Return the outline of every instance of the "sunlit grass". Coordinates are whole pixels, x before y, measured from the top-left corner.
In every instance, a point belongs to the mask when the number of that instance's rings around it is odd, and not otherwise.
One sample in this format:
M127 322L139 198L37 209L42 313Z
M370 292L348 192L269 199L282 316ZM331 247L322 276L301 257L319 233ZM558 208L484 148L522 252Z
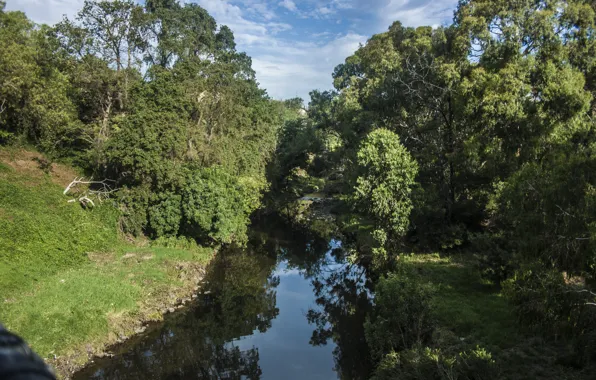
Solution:
M212 249L194 246L183 249L149 246L138 246L124 241L117 232L118 211L108 202L92 210L85 210L77 203L68 203L68 197L63 195L63 184L56 182L56 176L45 174L31 163L30 157L15 157L3 150L0 154L0 195L0 322L26 339L42 357L81 354L79 360L86 358L86 351L95 351L106 343L112 343L122 335L129 335L140 320L152 315L159 317L159 308L172 303L195 285L196 264L208 262L212 255ZM64 173L69 167L60 167L65 178L70 178L71 173ZM24 152L28 156L34 153Z
M88 262L75 268L67 269L42 279L36 283L32 289L10 294L9 299L5 300L0 311L0 319L11 329L19 333L43 356L67 354L74 348L84 343L93 345L105 341L109 334L139 317L139 313L144 312L144 304L150 296L155 304L170 301L172 289L183 285L183 280L178 278L179 270L175 268L177 263L192 262L207 262L211 256L211 249L194 252L167 248L128 248L120 247L118 254L106 254L108 262Z

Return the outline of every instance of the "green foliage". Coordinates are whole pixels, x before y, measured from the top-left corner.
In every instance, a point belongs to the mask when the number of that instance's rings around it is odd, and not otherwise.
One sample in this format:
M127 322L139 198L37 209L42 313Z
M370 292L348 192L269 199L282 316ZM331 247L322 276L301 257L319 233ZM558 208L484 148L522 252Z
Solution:
M125 187L120 190L118 194L121 212L120 225L120 230L125 233L129 233L135 236L140 236L146 228L148 224L148 214L149 200L151 196L150 189L146 186L142 186L131 188Z
M514 276L505 283L504 292L514 307L515 311L522 323L534 330L549 336L561 336L569 339L593 332L593 326L590 325L595 315L587 303L594 298L590 293L583 290L580 283L575 283L573 278L565 278L564 274L554 269L545 268L538 264L525 266L516 272ZM576 282L582 279L575 279Z
M423 380L425 379L442 380L460 379L465 380L488 380L500 378L496 363L491 354L481 347L460 353L456 356L446 355L439 349L417 346L415 348L397 353L393 352L385 357L378 366L373 380L392 379Z
M151 202L151 205L148 210L148 221L156 236L177 236L180 227L182 216L182 210L181 206L182 196L171 192L163 192L165 193L153 194Z
M409 222L409 215L412 208L410 197L411 189L415 182L418 166L406 149L400 142L398 136L386 129L379 129L372 132L365 138L357 155L360 174L357 179L354 191L354 200L365 212L377 221L377 225L381 225L396 236L403 236L407 230Z
M515 243L515 247L526 259L541 259L547 262L551 262L561 269L577 273L591 270L590 265L594 256L591 240L591 228L594 212L593 186L595 185L593 174L594 160L583 156L577 157L562 157L551 164L538 165L533 163L525 165L503 185L496 195L495 206L495 220L503 224L507 232Z
M111 1L85 1L75 21L67 19L53 27L33 25L21 12L0 12L0 141L31 143L53 158L78 163L90 176L107 178L114 181L122 212L121 229L127 233L174 237L186 234L189 238L229 242L236 238L244 241L248 214L260 204L260 195L268 186L265 176L265 169L275 149L278 129L288 112L296 114L302 102L297 99L286 103L273 101L258 87L250 57L238 51L230 28L218 25L205 9L195 4L179 4L175 2L148 2L144 7L128 0ZM183 214L182 197L202 187L215 191L229 189L232 194L222 205L210 204L199 219L195 210ZM235 178L235 184L219 175L205 177L198 186L195 180L215 167ZM241 205L233 213L231 201ZM202 221L200 226L187 225L197 220ZM218 219L208 223L210 216ZM215 181L211 186L203 181Z
M182 208L187 230L191 230L192 235L211 238L215 241L228 243L233 241L245 242L247 238L246 233L249 215L259 205L250 201L249 193L250 189L238 182L236 178L218 168L211 168L193 172L189 177L183 192Z
M514 261L511 252L511 248L502 235L494 234L481 233L475 235L470 239L472 248L476 252L475 255L478 260L478 267L482 277L498 285L511 276L513 272Z
M391 352L410 349L416 344L425 344L430 341L434 327L434 322L431 310L431 289L414 273L403 268L380 279L375 288L375 305L370 317L365 324L366 339L373 358L378 359Z

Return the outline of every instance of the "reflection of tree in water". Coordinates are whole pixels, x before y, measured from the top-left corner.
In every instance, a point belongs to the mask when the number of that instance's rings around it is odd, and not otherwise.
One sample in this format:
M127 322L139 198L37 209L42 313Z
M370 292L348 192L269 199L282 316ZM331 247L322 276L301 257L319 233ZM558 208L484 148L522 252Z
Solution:
M342 249L333 249L333 254L336 264L329 267L327 272L313 278L313 285L319 308L309 310L307 317L310 323L316 326L311 338L311 345L325 345L330 338L335 342L336 346L334 350L335 369L342 379L367 379L371 376L372 367L363 327L366 316L371 307L369 294L367 287L366 273L365 269L345 262Z
M370 377L372 368L367 345L365 339L363 326L367 313L370 309L370 299L368 289L369 284L364 268L348 264L344 256L345 250L336 246L329 255L329 252L334 245L328 240L314 234L286 227L281 223L277 223L278 229L272 232L269 228L266 234L253 236L253 244L262 246L264 250L278 256L280 260L287 260L289 268L301 270L304 276L312 281L318 307L308 311L307 320L315 326L310 342L314 345L325 345L331 338L337 345L334 350L335 370L342 379L366 379Z
M318 308L308 312L307 318L315 327L311 340L312 345L323 345L331 339L337 344L334 353L336 372L344 379L368 378L371 369L362 325L370 305L363 269L346 264L342 249L322 238L290 228L268 219L266 232L253 231L250 250L227 249L219 253L208 268L197 307L188 313L170 316L163 327L129 343L122 349L124 353L108 360L99 360L96 367L79 373L74 379L260 379L259 353L256 348L241 350L234 341L255 331L266 332L279 312L276 306L276 289L280 278L272 274L278 260L287 262L288 269L299 269L314 287ZM271 231L270 226L275 226L278 230ZM337 248L329 254L331 247Z
M172 317L164 327L147 335L137 342L131 342L132 348L120 356L98 363L100 370L90 369L79 374L79 378L118 379L259 379L261 374L258 350L254 348L242 351L234 345L233 339L252 334L254 330L265 331L271 326L271 322L277 315L275 287L279 284L279 278L271 275L275 265L275 259L259 254L254 255L230 249L220 253L209 266L203 287L203 295L199 295L199 305L192 312Z
M306 278L310 278L320 273L329 263L326 254L330 248L330 241L315 234L310 231L288 226L283 220L275 218L269 218L265 223L267 227L259 230L258 227L253 230L251 236L251 245L263 251L267 252L273 257L277 257L279 261L287 261L289 269L300 269Z

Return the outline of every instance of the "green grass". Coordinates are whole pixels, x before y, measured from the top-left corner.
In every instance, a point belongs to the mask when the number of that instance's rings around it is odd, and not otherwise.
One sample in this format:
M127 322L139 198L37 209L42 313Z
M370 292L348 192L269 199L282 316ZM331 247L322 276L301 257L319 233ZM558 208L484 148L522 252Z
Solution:
M56 356L68 357L70 362L85 362L88 352L98 352L106 344L113 343L122 335L131 335L141 320L161 317L160 309L173 304L177 298L189 295L190 290L196 285L199 266L211 259L213 250L182 242L162 241L163 246L138 246L124 241L118 234L118 211L109 201L91 210L85 210L77 203L67 203L69 197L62 194L64 187L77 173L66 166L55 166L56 172L49 175L44 173L31 163L31 156L38 154L30 151L9 151L3 148L0 152L0 322L25 338L40 355L46 358Z
M467 260L463 256L449 257L441 257L436 254L425 254L421 255L404 256L404 262L416 268L425 281L429 281L434 289L433 309L440 326L453 332L458 336L485 346L496 346L500 348L508 348L515 344L520 338L516 320L509 305L496 287L483 281L480 277L472 262Z
M413 268L433 289L432 308L437 324L437 335L433 343L444 351L453 354L474 348L478 345L485 348L492 353L500 368L500 378L513 380L532 379L584 379L593 377L587 376L577 369L561 364L560 359L569 353L569 347L561 342L553 342L521 330L508 302L502 295L499 288L482 280L472 258L462 255L441 257L437 254L413 254L401 256L402 263Z
M52 182L51 177L43 172L24 174L5 164L0 165L0 294L4 294L28 287L43 277L50 275L61 269L79 265L86 261L86 252L97 251L105 251L113 248L118 242L116 209L108 205L85 211L78 203L68 203L68 197L62 194L63 187Z
M87 344L95 345L105 341L110 333L128 335L132 332L127 330L143 315L149 313L151 308L145 308L146 304L160 305L170 303L178 296L171 289L184 287L184 281L179 278L180 270L176 269L174 263L205 263L211 258L211 250L203 249L194 252L172 248L131 248L119 247L117 252L98 254L98 262L88 262L74 268L66 269L38 281L32 289L12 294L0 311L0 319L6 323L7 327L22 334L40 355L47 357L53 354L60 355L68 354L82 345Z

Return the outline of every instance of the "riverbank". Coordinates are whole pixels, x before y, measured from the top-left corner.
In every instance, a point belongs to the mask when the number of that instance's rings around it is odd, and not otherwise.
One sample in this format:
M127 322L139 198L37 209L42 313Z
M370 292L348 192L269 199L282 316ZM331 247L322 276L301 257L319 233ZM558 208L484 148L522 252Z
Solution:
M144 326L150 321L161 320L163 315L190 299L204 273L205 264L214 256L214 249L179 243L156 245L142 239L125 238L118 233L118 214L108 203L87 211L77 203L68 203L69 198L62 194L66 185L81 173L68 166L56 164L44 168L44 157L35 152L19 149L2 149L0 155L0 320L6 327L20 335L55 368L60 378L65 378L84 365L91 357L103 355L106 348L144 330Z
M517 380L534 378L549 379L590 379L594 376L591 368L578 365L574 358L574 346L566 339L552 339L547 335L524 327L502 288L482 277L476 252L465 250L429 253L409 246L409 251L399 253L396 264L373 283L375 305L363 319L371 322L376 315L376 326L367 321L368 335L357 340L365 340L368 345L366 351L373 362L370 374L380 380L402 378L423 379L472 378ZM288 209L299 211L285 216L293 223L301 225L323 236L334 230L342 235L343 246L353 250L366 246L366 240L362 239L361 224L348 224L350 217L340 203L331 199L317 202L305 197L298 200ZM340 336L340 342L347 339L341 332L346 322L341 312L336 317L337 309L334 305L345 302L350 310L359 310L350 300L359 299L346 288L346 299L339 302L341 282L326 285L332 289L331 306L319 319L330 323L334 336ZM423 332L411 345L402 346L400 331L410 334L417 333L415 321L425 320ZM377 347L399 347L382 358L374 356ZM341 358L347 357L352 348L340 345ZM347 359L347 365L358 361ZM334 216L338 225L333 227Z

